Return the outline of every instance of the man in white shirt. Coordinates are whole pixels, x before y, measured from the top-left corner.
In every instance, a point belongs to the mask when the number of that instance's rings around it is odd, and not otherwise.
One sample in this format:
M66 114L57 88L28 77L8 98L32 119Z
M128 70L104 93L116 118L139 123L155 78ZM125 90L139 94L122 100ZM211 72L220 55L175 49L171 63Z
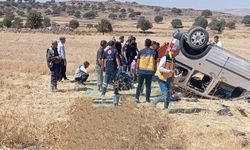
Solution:
M84 84L84 82L88 79L89 75L87 69L89 66L90 65L88 61L85 61L84 63L79 66L76 70L75 75L75 81L79 84Z
M169 47L169 49L171 50L167 51L166 55L162 57L159 64L157 69L156 76L158 77L158 81L160 89L162 93L162 95L158 97L151 102L151 104L155 106L156 105L160 102L164 102L164 109L169 109L170 101L171 103L172 89L174 79L175 69L175 58L179 53L180 51L179 40L175 39L173 39Z
M64 47L66 40L66 38L65 37L61 37L59 38L60 42L58 44L58 51L59 55L62 59L60 64L59 75L59 81L62 81L62 79L67 80L68 80L66 74L66 67L67 63L66 58L65 45Z
M219 36L214 36L214 41L216 46L223 48L223 44L222 43L219 39Z

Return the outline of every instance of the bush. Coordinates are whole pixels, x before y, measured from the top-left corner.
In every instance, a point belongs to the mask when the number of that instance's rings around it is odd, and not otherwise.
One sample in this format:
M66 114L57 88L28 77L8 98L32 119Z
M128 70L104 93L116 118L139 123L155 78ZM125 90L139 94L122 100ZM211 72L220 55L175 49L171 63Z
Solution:
M95 19L96 15L97 14L93 11L91 11L86 13L82 16L85 18L90 19Z
M44 28L52 26L51 25L50 18L46 17L43 19L43 26Z
M246 25L246 26L250 26L250 15L246 15L246 17L245 15L242 21L242 23Z
M12 20L9 18L5 17L3 20L3 26L7 27L7 28L11 27L12 23Z
M215 19L214 19L210 22L209 26L211 30L219 31L217 32L220 33L224 30L226 23L224 19L219 20Z
M103 35L106 33L114 31L113 30L113 28L111 23L106 19L102 19L101 22L97 23L99 24L97 25L96 26L97 31L103 33Z
M172 7L171 12L177 15L181 15L182 11L182 10L177 8L173 8Z
M182 25L182 21L179 19L173 19L171 23L173 28L182 28L183 26Z
M4 28L2 27L4 26L2 21L0 21L0 28Z
M134 11L134 9L130 8L129 8L126 10L130 13L133 13Z
M194 24L193 22L193 26L199 26L204 28L205 30L207 28L208 24L208 22L206 18L202 16L200 16L196 18Z
M0 13L0 17L4 15L4 14L1 10Z
M90 30L90 29L94 27L94 25L92 24L88 24L87 23L86 28Z
M123 20L124 19L128 16L127 15L126 13L123 13L119 15L119 19Z
M67 11L67 13L69 16L73 16L75 14L75 10L74 9L70 9L72 10Z
M36 29L42 27L42 17L41 13L34 10L31 10L28 15L27 18L26 27L33 29L33 28Z
M226 23L226 27L230 29L231 30L235 29L236 27L236 22L234 21L230 21Z
M108 17L111 19L117 19L118 16L115 14L111 13L111 15L110 13Z
M139 16L143 13L140 12L134 12L136 16Z
M201 16L203 16L207 18L207 17L212 16L212 11L211 11L207 9L208 10L203 10L201 14Z
M157 24L163 21L163 16L156 16L154 19L154 20Z
M10 19L11 21L14 20L15 16L13 13L14 12L8 12L5 17L6 18Z
M133 12L131 13L130 13L128 17L132 19L136 17L135 13Z
M69 27L73 29L75 29L79 27L79 22L76 20L74 19L69 22Z
M61 11L60 7L56 7L52 8L52 15L55 16L60 16L61 12Z
M51 15L52 13L53 12L49 9L46 9L44 13L47 15Z
M147 20L143 17L139 19L137 24L137 28L139 28L144 32L147 30L152 28L153 27L151 22L148 20Z
M23 28L23 20L21 18L17 17L16 17L12 23L11 26L13 28L19 28L17 29L22 28Z
M126 12L126 8L125 10L124 8L120 10L121 13L125 13Z
M161 8L155 8L154 11L158 13L159 12L161 11Z
M76 18L80 18L81 16L81 12L80 11L76 11L74 14L74 15Z
M19 16L24 17L25 17L25 12L20 10L17 10L16 12Z

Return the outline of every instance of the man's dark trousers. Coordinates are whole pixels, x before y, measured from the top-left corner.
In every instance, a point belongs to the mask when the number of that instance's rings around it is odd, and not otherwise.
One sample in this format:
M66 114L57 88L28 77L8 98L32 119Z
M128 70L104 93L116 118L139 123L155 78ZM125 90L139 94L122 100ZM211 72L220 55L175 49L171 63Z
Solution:
M56 89L57 87L57 82L59 75L59 69L60 65L58 64L54 64L52 68L50 69L51 71L51 87Z
M146 101L150 102L151 88L152 79L153 75L141 74L139 74L138 79L138 84L136 92L136 99L139 100L139 97L141 93L141 91L143 84L143 83L145 79L146 91Z
M67 79L66 74L66 67L65 62L63 59L60 63L59 76L59 81L62 81L60 80L65 79L66 80Z

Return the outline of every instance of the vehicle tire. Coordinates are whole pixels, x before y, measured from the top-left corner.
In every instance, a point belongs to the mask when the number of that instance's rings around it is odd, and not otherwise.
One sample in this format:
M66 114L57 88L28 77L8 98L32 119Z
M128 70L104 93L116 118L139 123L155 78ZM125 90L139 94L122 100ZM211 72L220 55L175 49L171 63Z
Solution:
M190 47L190 46L186 41L186 37L184 36L183 35L180 41L180 45L181 51L183 54L185 56L190 59L200 59L206 55L210 50L212 47L211 45L207 45L201 49L197 50L194 49Z
M186 37L187 38L186 41L192 49L197 50L204 49L202 48L206 47L209 40L209 35L207 31L203 28L198 26L194 26L196 27L193 27L187 32Z

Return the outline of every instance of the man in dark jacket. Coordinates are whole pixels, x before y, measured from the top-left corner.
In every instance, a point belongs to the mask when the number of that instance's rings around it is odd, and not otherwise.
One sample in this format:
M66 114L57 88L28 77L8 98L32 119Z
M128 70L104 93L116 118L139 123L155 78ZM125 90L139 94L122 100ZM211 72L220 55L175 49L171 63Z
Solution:
M59 77L59 72L60 62L62 59L59 55L57 50L58 42L54 40L53 42L52 40L52 44L50 48L48 49L47 50L46 59L47 57L47 63L49 68L51 72L51 92L56 92L57 90L57 81Z

